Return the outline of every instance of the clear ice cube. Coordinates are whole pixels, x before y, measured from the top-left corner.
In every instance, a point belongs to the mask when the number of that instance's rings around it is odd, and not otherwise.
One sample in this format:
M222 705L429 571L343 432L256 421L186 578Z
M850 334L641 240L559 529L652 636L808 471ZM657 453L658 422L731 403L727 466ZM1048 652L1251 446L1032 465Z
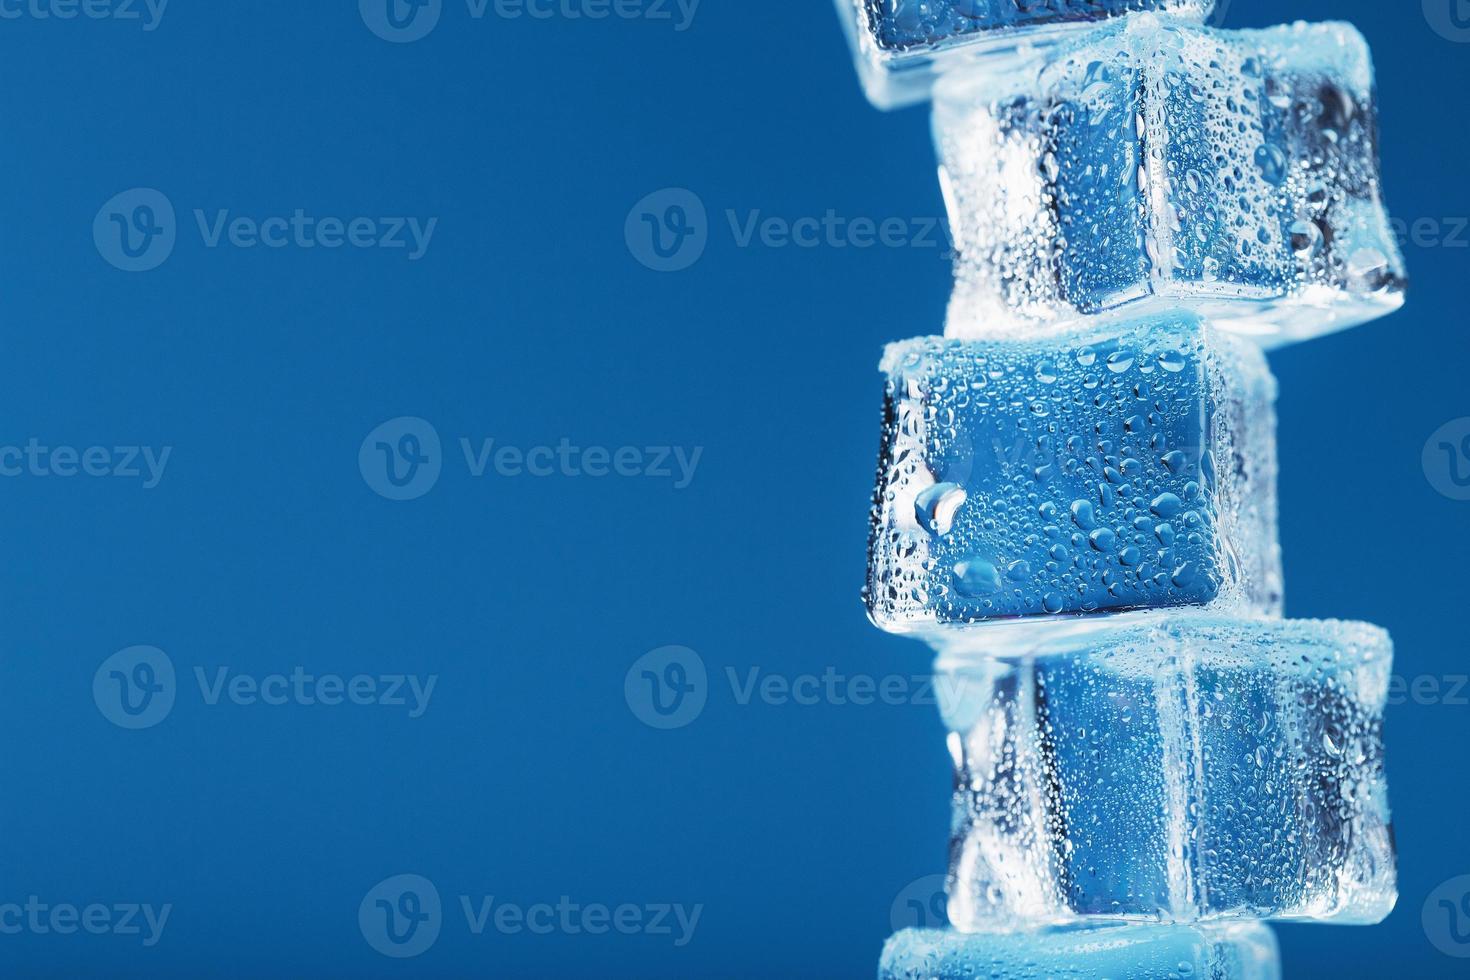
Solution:
M1035 59L1029 71L951 76L935 92L934 130L958 259L946 333L955 337L1035 336L1066 329L1080 318L1116 310L1188 307L1267 346L1301 340L1382 316L1403 304L1405 269L1380 196L1376 107L1370 53L1360 33L1345 23L1302 24L1259 30L1224 31L1142 13L1091 31Z
M993 643L1005 631L997 621L1037 616L1054 622L1097 613L1196 605L1269 614L1280 611L1282 588L1276 505L1275 380L1256 346L1183 313L1135 320L1038 342L917 339L890 345L881 364L887 378L882 446L872 520L866 601L873 623L892 632L922 634L983 622Z
M859 74L870 100L879 108L892 109L926 100L937 76L950 70L1006 71L1031 49L1053 43L1101 21L1137 11L1156 11L1203 19L1215 7L1215 0L1051 0L1042 4L1029 0L837 0L838 11L853 47Z
M1043 638L1026 654L998 659L951 647L940 654L944 712L956 769L948 912L961 931L982 931L1003 924L1073 923L1097 918L1179 922L1239 917L1373 924L1383 919L1396 903L1395 854L1383 765L1381 730L1392 657L1389 635L1374 626L1334 621L1234 620L1187 612L1104 629L1091 637L1058 642Z
M1277 942L1270 929L1256 922L1209 926L1124 925L1005 934L964 934L948 931L911 929L894 934L884 946L878 980L976 980L987 977L1004 977L1010 980L1175 980L1189 976L1203 980L1279 980L1281 972Z

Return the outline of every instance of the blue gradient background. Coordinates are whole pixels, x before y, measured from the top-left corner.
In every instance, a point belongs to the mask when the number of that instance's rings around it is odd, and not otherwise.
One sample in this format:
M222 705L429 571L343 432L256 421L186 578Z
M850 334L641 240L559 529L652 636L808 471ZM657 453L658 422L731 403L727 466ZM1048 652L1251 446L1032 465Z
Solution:
M154 491L123 479L0 478L0 739L0 901L173 903L162 943L115 936L0 936L0 970L21 977L871 976L899 891L944 865L950 771L932 706L738 704L724 673L909 675L927 670L923 649L870 628L857 601L880 406L876 359L885 340L938 330L950 283L940 248L738 248L723 215L919 217L941 213L924 110L881 115L863 102L830 4L703 2L689 31L647 20L471 20L458 0L424 41L394 46L371 34L352 3L173 1L156 31L117 21L0 20L0 160L12 183L0 200L4 324L0 444L173 446L166 477ZM1412 299L1394 318L1279 353L1283 532L1291 614L1369 619L1393 630L1406 678L1470 673L1463 622L1470 505L1437 494L1420 463L1430 433L1470 411L1464 307L1469 233L1455 247L1407 245ZM1463 976L1466 963L1433 948L1420 909L1437 884L1470 871L1468 705L1410 703L1389 712L1389 763L1401 856L1401 907L1379 929L1281 928L1289 976ZM1464 167L1470 136L1470 47L1434 32L1417 3L1235 0L1227 24L1341 17L1360 25L1378 58L1387 199L1401 219L1470 216ZM438 673L431 709L415 721L389 708L205 705L191 684L194 665L263 674L300 665L315 673ZM302 207L314 214L438 216L430 252L204 248L189 213L194 207L263 217ZM460 436L506 443L704 447L695 480L469 477L457 448ZM461 893L511 902L703 903L693 942L676 949L669 936L469 934L457 906ZM417 960L384 959L358 932L357 904L378 881L408 871L434 880L447 905L442 937ZM179 702L162 725L135 733L109 724L90 696L98 664L132 643L162 647L181 671ZM357 469L358 445L385 418L428 418L445 441L444 475L422 499L396 504L372 492ZM127 275L98 257L91 222L116 192L157 187L179 208L179 246L159 270ZM624 701L624 674L641 654L671 643L697 650L712 679L703 715L675 732L644 726ZM692 269L660 275L632 258L624 218L646 193L688 187L710 209L710 246Z

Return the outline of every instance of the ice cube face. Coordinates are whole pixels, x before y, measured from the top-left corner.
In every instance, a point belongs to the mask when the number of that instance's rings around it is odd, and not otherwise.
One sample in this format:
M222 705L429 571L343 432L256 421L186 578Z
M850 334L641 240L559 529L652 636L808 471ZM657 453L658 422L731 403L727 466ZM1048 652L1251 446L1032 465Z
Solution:
M1210 926L1115 926L1079 929L1057 929L1017 934L967 934L934 930L906 930L893 935L884 946L878 980L975 980L987 977L1005 977L1011 980L1172 980L1190 976L1204 980L1279 980L1281 973L1278 947L1271 929L1255 922Z
M1363 37L1347 23L1299 24L1265 30L1223 31L1140 14L1056 48L1031 71L947 79L935 94L934 126L945 193L959 257L946 334L961 338L1037 336L1069 328L1077 319L1124 309L1189 308L1268 347L1330 332L1384 315L1403 304L1404 266L1381 199L1372 65Z
M837 0L838 11L853 47L859 73L870 100L881 109L896 108L926 100L938 75L953 70L996 72L1011 70L1027 50L1057 42L1091 25L1132 12L1157 11L1201 20L1212 11L1216 0L1052 0L1043 4L1028 0Z
M1196 613L1161 616L1154 622L1109 630L1082 642L1003 659L942 655L943 703L956 770L948 912L956 929L976 932L1003 924L1068 923L1097 917L1180 922L1244 916L1370 924L1384 919L1396 901L1394 848L1383 766L1381 724L1393 651L1387 633L1369 625L1329 621L1235 621Z
M1202 605L1279 615L1282 589L1276 506L1275 381L1256 345L1214 329L1192 315L1174 313L1039 342L916 339L888 346L882 365L887 377L884 427L872 521L866 602L874 624L892 632L927 635L970 624L1035 617L1055 620L1104 612Z

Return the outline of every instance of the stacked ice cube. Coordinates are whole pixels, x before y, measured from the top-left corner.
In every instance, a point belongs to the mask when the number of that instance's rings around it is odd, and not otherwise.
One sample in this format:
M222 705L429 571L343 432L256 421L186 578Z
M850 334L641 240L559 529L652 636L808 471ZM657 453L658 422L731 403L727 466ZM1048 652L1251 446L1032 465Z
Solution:
M1361 623L1284 620L1276 503L1275 382L1261 350L1378 318L1401 305L1405 273L1379 194L1372 66L1363 37L1343 23L1232 32L1205 26L1208 0L839 0L870 98L884 108L932 97L940 175L959 254L945 335L890 344L881 364L888 381L865 601L877 626L924 640L937 652L955 779L948 908L952 932L899 932L885 948L881 977L1277 977L1280 968L1266 919L1371 924L1386 916L1397 898L1380 729L1393 649L1386 632Z

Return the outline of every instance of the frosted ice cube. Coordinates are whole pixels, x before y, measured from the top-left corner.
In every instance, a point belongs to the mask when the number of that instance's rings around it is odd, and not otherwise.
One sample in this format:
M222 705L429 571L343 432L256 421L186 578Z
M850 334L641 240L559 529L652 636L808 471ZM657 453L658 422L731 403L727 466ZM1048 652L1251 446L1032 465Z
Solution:
M1144 14L1089 32L1016 73L947 78L935 93L934 126L944 188L959 257L946 334L957 337L1034 336L1065 329L1079 318L1124 308L1187 307L1269 346L1308 338L1383 316L1402 305L1405 269L1380 196L1372 64L1363 37L1347 23L1299 24L1265 30L1222 31Z
M975 980L986 977L1004 977L1008 980L1176 980L1184 976L1204 980L1279 980L1281 973L1277 941L1269 928L1257 922L1210 926L1112 926L1005 934L964 934L946 931L910 929L894 934L884 946L878 980Z
M1245 621L1185 613L1109 630L1073 644L1047 642L1021 656L977 658L953 646L940 655L944 711L956 768L948 911L955 928L977 932L1004 923L1078 922L1094 917L1173 921L1247 917L1371 924L1385 918L1396 901L1395 855L1383 766L1381 728L1392 657L1390 637L1376 626L1332 621Z
M922 634L953 626L1021 617L1060 619L1082 614L1209 604L1264 613L1279 613L1282 588L1276 512L1275 381L1256 346L1210 327L1191 314L1173 314L1111 325L1044 341L967 341L920 338L888 346L882 366L887 376L885 422L872 521L866 602L874 624L893 632Z
M1050 0L1044 4L1028 0L837 0L838 11L853 47L859 74L870 100L881 109L892 109L926 100L937 75L952 70L1008 71L1031 49L1053 43L1098 22L1134 11L1159 11L1202 19L1213 9L1216 0Z

